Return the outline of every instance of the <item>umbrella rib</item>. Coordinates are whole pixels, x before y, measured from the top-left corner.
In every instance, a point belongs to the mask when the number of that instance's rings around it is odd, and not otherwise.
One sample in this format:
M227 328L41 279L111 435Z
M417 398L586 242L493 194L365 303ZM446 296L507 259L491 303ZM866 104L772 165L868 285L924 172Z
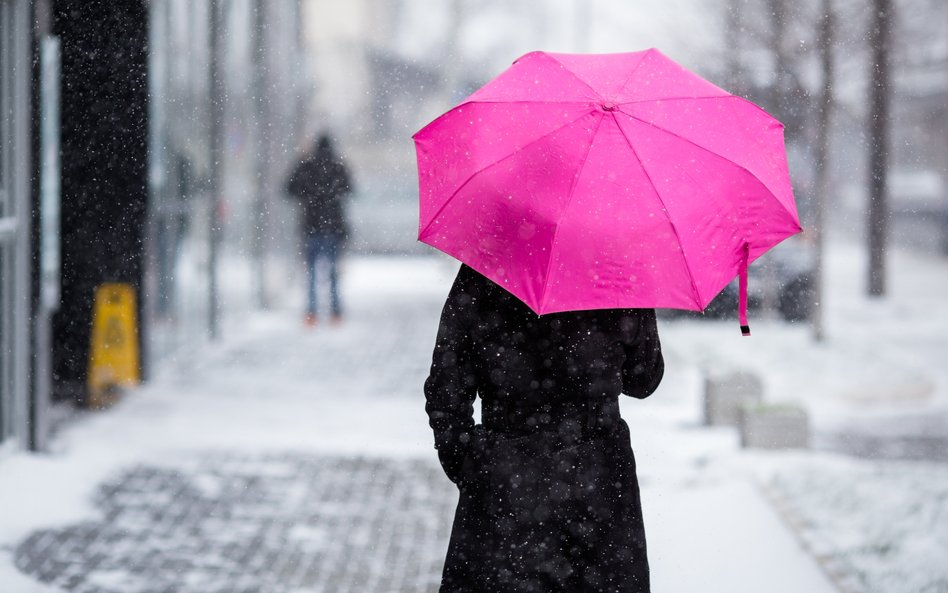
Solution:
M550 245L550 253L548 261L546 273L544 277L546 280L543 289L543 294L540 300L540 311L542 312L545 308L546 302L548 295L550 273L554 259L554 250L557 244L556 239L563 219L572 201L575 189L588 161L594 139L600 128L605 115L603 113L596 125L596 129L591 134L583 160L571 185L567 197L567 201L562 210L558 219Z
M672 97L660 97L649 99L642 99L617 102L618 106L624 105L641 104L645 103L669 101L692 100L725 99L737 99L747 101L741 97L729 94L727 95L688 96Z
M580 101L544 100L525 99L521 100L484 99L483 99L475 99L456 106L461 107L465 105L478 104L530 104L551 105L576 106L599 105L592 100Z
M645 52L646 55L642 56L637 64L633 68L627 77L623 82L618 88L617 95L621 95L625 90L631 80L639 68L645 61L645 60L650 54L658 52L655 48L651 48Z
M700 306L701 300L690 264L685 254L684 246L681 240L680 234L675 224L672 220L667 207L661 195L652 178L627 135L616 119L616 125L640 166L663 208L670 226L681 249L681 255L691 282L695 303ZM617 118L613 112L613 119Z
M507 155L495 161L491 162L471 173L469 177L462 182L452 194L446 198L425 227L418 232L419 239L424 235L447 206L461 191L470 182L478 175L488 169L514 156L520 152L567 127L596 112L595 108L574 119L538 137Z
M789 214L792 214L761 179L746 167L692 140L647 120L641 118L623 111L622 113L630 118L643 123L653 128L686 142L707 153L730 163L741 170L745 172L769 191L767 192L773 200L777 201L781 208Z
M561 67L574 78L592 91L597 101L601 101L603 98L601 94L589 83L581 78L561 61L550 54L545 52L538 52L542 55L553 61Z
M695 96L671 97L663 97L652 99L644 99L617 103L618 106L656 102L669 101L692 100L732 99L746 103L754 107L783 128L784 124L775 118L764 109L757 104L741 96L730 94L693 97ZM630 114L625 114L640 119Z

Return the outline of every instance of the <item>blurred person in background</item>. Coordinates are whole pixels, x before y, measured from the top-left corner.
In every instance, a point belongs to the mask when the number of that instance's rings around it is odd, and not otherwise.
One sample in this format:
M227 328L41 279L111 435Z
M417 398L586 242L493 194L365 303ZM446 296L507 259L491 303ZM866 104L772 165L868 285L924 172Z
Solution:
M288 194L299 201L302 209L302 225L307 273L307 305L304 322L307 327L315 327L318 322L318 294L317 271L322 262L326 264L328 274L331 321L338 324L343 318L338 285L338 258L348 236L348 224L346 220L344 198L352 192L350 171L335 149L333 141L327 133L322 133L318 137L312 149L294 169L288 179L286 189Z

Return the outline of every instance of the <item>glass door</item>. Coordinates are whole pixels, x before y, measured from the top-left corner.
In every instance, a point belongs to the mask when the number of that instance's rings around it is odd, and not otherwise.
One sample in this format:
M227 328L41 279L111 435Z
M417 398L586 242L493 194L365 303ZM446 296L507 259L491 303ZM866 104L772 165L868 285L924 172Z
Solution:
M30 295L29 276L29 176L30 167L28 138L29 128L29 91L31 63L29 53L30 30L29 5L28 0L0 0L0 442L15 438L25 446L28 440L29 420L28 394L29 360L28 320Z
M0 443L4 440L10 431L8 424L11 416L12 393L9 379L11 374L12 354L10 319L12 308L10 285L12 278L8 254L14 241L16 227L15 220L11 215L8 167L10 148L10 116L12 65L10 61L10 18L12 10L12 1L0 0Z

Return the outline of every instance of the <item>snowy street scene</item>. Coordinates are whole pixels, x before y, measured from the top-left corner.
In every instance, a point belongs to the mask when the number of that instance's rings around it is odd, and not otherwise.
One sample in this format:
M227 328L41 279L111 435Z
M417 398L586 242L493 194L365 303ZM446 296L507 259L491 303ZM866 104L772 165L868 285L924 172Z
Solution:
M658 4L617 0L128 0L0 0L0 593L948 593L948 28L948 4L939 0L667 0Z
M0 580L22 593L61 591L436 591L457 490L439 470L420 396L441 304L456 267L446 259L360 258L347 263L345 293L352 295L350 319L343 326L303 330L293 308L249 316L228 340L199 357L176 361L165 377L133 393L111 411L78 417L59 435L49 455L7 454L3 460ZM929 289L907 292L883 307L846 292L855 250L838 247L845 256L830 262L841 296L829 308L833 335L815 361L798 351L806 339L806 327L758 322L750 351L732 322L672 321L661 324L668 368L666 380L650 399L622 401L639 467L654 589L691 592L709 581L727 591L940 591L948 577L941 559L948 550L948 467L941 461L882 459L871 450L857 457L831 448L877 423L890 424L895 444L903 414L932 419L948 415L948 371L938 362L948 351L946 338L920 340L928 323L945 323L948 307ZM814 451L742 449L736 428L702 426L702 375L718 365L755 369L778 356L785 361L764 375L767 403L803 403L812 411ZM853 344L867 339L866 315L886 316L902 311L898 320L873 324L871 332L890 340L917 338L896 360L886 360L867 348L852 361ZM908 285L925 283L926 261L904 255L899 278ZM791 386L809 381L806 365L831 367L812 395ZM867 371L880 392L869 401L852 395L864 388ZM933 385L928 395L911 394L913 379ZM713 357L726 347L738 349L732 357ZM943 423L931 438L948 439ZM948 263L935 268L947 279Z

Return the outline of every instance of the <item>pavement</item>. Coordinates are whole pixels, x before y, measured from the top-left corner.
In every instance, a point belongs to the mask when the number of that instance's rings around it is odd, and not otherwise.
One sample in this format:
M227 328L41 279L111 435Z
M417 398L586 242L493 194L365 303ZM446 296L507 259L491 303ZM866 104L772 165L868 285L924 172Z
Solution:
M427 373L438 317L455 269L448 261L434 258L356 258L343 268L347 315L343 325L304 329L294 300L277 310L230 319L221 343L168 360L151 383L128 395L112 410L80 416L56 438L52 454L0 456L0 506L9 510L0 519L0 592L161 593L384 593L437 591L457 493L438 468L423 410L422 384ZM742 460L733 429L702 428L698 419L700 373L671 349L665 383L649 401L622 401L638 459L654 591L690 593L694 591L829 593L838 590Z
M452 493L432 463L374 458L320 456L289 453L257 456L216 453L201 456L186 470L141 464L128 467L96 488L94 499L100 518L58 528L34 531L15 548L15 565L24 573L68 591L87 593L121 592L162 593L177 591L217 593L428 591L437 591L443 552L453 505Z

